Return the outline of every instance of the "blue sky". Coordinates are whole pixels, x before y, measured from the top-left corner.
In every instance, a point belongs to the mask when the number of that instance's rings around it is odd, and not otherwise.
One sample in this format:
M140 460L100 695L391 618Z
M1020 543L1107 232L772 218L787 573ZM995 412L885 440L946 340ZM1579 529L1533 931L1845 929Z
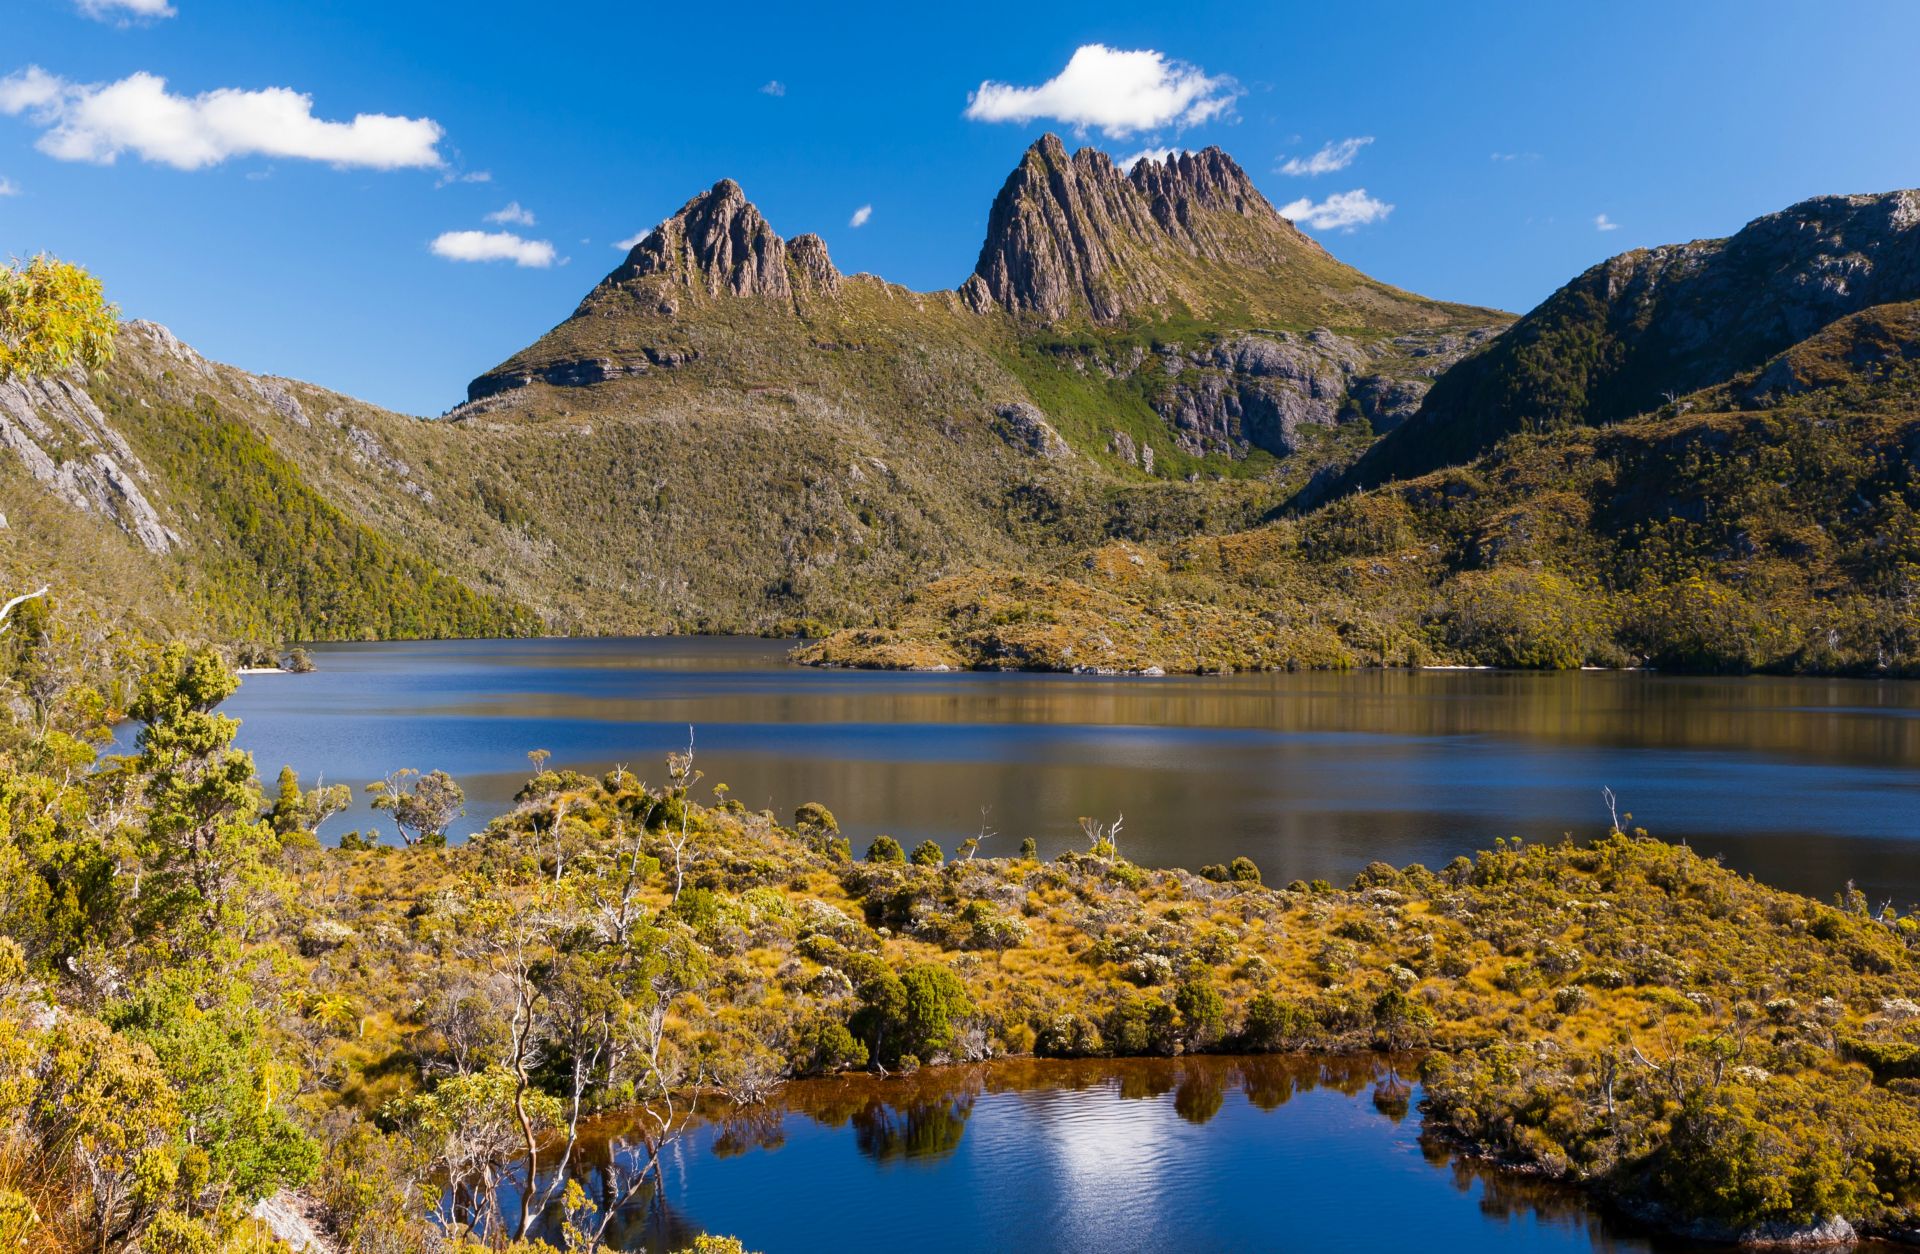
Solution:
M719 177L737 178L782 234L819 231L843 271L868 270L920 289L950 287L970 273L992 196L1026 144L1048 129L1119 155L1219 143L1279 206L1296 202L1331 251L1376 276L1428 295L1524 310L1594 261L1627 248L1719 234L1808 195L1920 185L1920 5L1907 3L1309 4L1034 4L780 6L394 3L390 0L10 0L0 58L0 193L0 253L52 252L95 268L128 315L158 319L216 359L318 382L407 412L436 413L462 398L465 382L559 322L620 255L613 243L644 231ZM1074 59L1089 44L1161 59ZM486 221L513 204L519 220Z

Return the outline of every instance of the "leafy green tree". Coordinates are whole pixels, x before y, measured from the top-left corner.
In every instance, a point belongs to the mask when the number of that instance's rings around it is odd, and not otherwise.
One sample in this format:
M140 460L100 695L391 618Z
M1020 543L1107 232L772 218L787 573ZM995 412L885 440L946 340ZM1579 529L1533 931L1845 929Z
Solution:
M923 963L910 968L901 978L905 999L902 1029L907 1052L923 1058L945 1051L951 1046L954 1036L954 1021L972 1013L973 1007L964 985L951 969L939 964Z
M1183 980L1175 990L1174 1005L1179 1014L1186 1045L1191 1049L1205 1048L1219 1039L1225 1027L1226 1003L1220 991L1210 978L1197 975Z
M164 924L193 916L211 932L224 922L244 932L241 893L272 882L271 860L280 843L271 826L258 818L262 808L251 755L231 747L239 723L214 711L237 688L238 680L213 650L190 651L178 644L166 647L144 679L129 712L142 723L134 769L144 781L148 810L141 851L146 873L141 905L146 916Z
M366 785L374 809L390 813L403 842L406 846L444 847L447 842L446 833L451 824L464 813L465 794L455 780L444 771L436 770L424 775L408 767L394 772L385 779Z
M912 864L920 866L941 866L944 861L944 853L940 845L928 838L916 846L911 855Z
M891 836L883 834L875 837L870 844L866 854L866 860L870 863L884 863L903 864L906 860L905 855L898 841Z
M283 1188L295 1188L311 1177L319 1162L319 1148L293 1120L287 1105L299 1092L298 1069L277 1058L266 1035L267 1026L244 981L222 982L210 969L197 965L157 972L125 1003L110 1012L107 1020L123 1035L151 1049L176 1094L185 1142L204 1149L208 1182L222 1191L232 1190L249 1203Z

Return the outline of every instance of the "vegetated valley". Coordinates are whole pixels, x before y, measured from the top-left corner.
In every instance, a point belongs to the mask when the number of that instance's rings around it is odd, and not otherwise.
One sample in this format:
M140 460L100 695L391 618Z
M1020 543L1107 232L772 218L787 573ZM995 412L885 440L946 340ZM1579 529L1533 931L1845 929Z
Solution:
M430 1250L599 1247L620 1212L660 1190L662 1160L714 1102L752 1102L788 1077L1042 1057L1372 1049L1420 1055L1430 1129L1470 1151L1567 1180L1659 1228L1745 1242L1920 1238L1920 927L1846 891L1829 904L1778 891L1626 826L1590 844L1518 841L1437 867L1369 865L1352 884L1265 885L1250 859L1188 871L1132 864L1122 825L1088 818L1083 846L1053 860L983 844L849 847L825 806L752 812L680 752L643 777L553 770L538 748L514 809L467 843L448 845L458 781L397 771L373 791L404 843L315 835L348 797L286 771L265 791L220 706L237 684L229 661L300 640L687 630L808 632L802 660L829 665L1192 671L1445 662L1910 675L1915 670L1920 200L1913 192L1809 200L1724 239L1622 255L1519 318L1420 298L1361 276L1297 231L1218 149L1119 167L1048 137L1028 151L998 194L975 272L953 292L917 293L835 268L817 236L780 237L730 181L692 198L544 338L470 384L467 401L431 422L209 362L156 324L128 324L94 369L18 369L0 387L0 572L16 590L0 640L9 703L0 767L0 1246L56 1250ZM590 1117L619 1109L633 1130L588 1193L573 1170ZM102 756L123 719L141 724L134 753Z

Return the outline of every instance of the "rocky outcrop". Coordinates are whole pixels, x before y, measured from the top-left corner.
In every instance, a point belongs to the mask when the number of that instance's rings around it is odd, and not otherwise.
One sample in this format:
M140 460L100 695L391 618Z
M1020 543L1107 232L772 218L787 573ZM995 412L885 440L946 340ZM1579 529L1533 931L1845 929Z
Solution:
M1415 410L1436 375L1485 339L1491 332L1399 337L1394 340L1362 342L1322 329L1301 336L1288 333L1241 334L1199 350L1162 349L1164 380L1153 400L1154 408L1169 424L1183 450L1198 455L1222 453L1241 457L1255 447L1283 457L1299 450L1303 427L1328 428L1364 418L1375 432L1393 429Z
M841 276L831 261L825 241L817 234L807 233L795 237L786 244L791 287L796 294L807 296L836 296L840 290Z
M75 374L0 382L0 446L11 450L32 477L73 508L103 516L154 554L168 553L181 545L181 538L164 523L142 487L149 475L120 434L114 430Z
M719 298L757 299L801 311L809 300L829 299L840 294L843 279L820 236L806 233L784 241L732 180L726 178L692 199L634 246L621 266L605 277L578 307L571 322L622 319L636 311L650 318L676 319L686 314L688 301ZM527 352L468 383L469 405L540 382L557 387L587 387L645 373L651 368L681 366L699 355L689 348L648 347L635 350L622 345L616 353L555 357Z
M1368 452L1341 486L1359 488L1469 460L1509 434L1618 420L1655 409L1667 396L1680 396L1727 382L1851 314L1881 305L1920 299L1920 190L1873 195L1819 197L1755 220L1730 238L1626 252L1590 269L1438 381L1412 420Z
M1240 167L1218 147L1158 160L1143 157L1124 173L1107 154L1088 147L1070 155L1058 136L1046 135L1029 149L993 202L986 237L973 274L961 288L962 299L977 312L997 308L1057 320L1078 312L1102 323L1169 302L1182 294L1179 274L1160 262L1168 249L1189 258L1232 265L1284 265L1289 257L1320 251L1266 201Z
M785 245L736 182L725 178L691 200L641 240L630 252L624 265L607 277L606 284L621 285L654 275L708 295L764 296L785 299L790 297Z
M1045 460L1058 461L1071 457L1072 449L1036 406L1022 402L1004 404L996 410L996 430L1011 444Z
M790 302L797 293L815 295L837 293L841 279L820 236L808 233L787 241L777 234L735 181L724 179L691 200L634 246L623 265L607 276L597 290L645 288L649 279L710 296L758 297Z

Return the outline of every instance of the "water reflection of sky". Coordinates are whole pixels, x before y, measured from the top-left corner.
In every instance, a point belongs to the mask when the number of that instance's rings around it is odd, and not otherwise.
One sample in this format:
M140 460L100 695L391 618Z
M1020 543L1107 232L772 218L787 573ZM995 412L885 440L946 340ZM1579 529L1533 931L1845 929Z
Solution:
M316 675L250 677L230 705L265 776L290 762L306 776L359 785L398 766L451 770L468 788L472 825L502 810L525 777L527 749L549 748L558 764L599 771L620 762L657 781L665 754L695 725L703 769L750 805L788 813L803 800L827 803L860 846L878 832L951 844L988 823L1009 847L1030 834L1050 853L1078 838L1078 815L1127 816L1122 849L1140 861L1194 865L1250 854L1271 879L1348 877L1368 859L1438 863L1504 835L1547 840L1601 829L1600 786L1611 786L1638 822L1782 885L1827 895L1851 876L1873 892L1920 900L1920 685L1843 680L1713 679L1610 674L1524 675L1478 672L1378 672L1162 679L1060 676L817 672L784 666L778 641L671 640L424 643L320 648ZM364 802L330 830L371 825Z
M684 1233L696 1226L731 1233L769 1254L813 1250L1016 1251L1375 1251L1382 1250L1646 1253L1655 1246L1612 1231L1573 1194L1534 1180L1494 1174L1420 1140L1418 1113L1373 1097L1382 1073L1374 1060L1333 1060L1326 1075L1310 1059L1202 1059L1013 1064L984 1086L978 1076L803 1082L784 1091L775 1148L751 1149L735 1137L726 1153L712 1152L729 1134L706 1128L695 1134L672 1172L656 1227ZM875 1127L901 1129L935 1108L962 1116L950 1131L918 1141L875 1134ZM850 1088L873 1098L848 1102Z

